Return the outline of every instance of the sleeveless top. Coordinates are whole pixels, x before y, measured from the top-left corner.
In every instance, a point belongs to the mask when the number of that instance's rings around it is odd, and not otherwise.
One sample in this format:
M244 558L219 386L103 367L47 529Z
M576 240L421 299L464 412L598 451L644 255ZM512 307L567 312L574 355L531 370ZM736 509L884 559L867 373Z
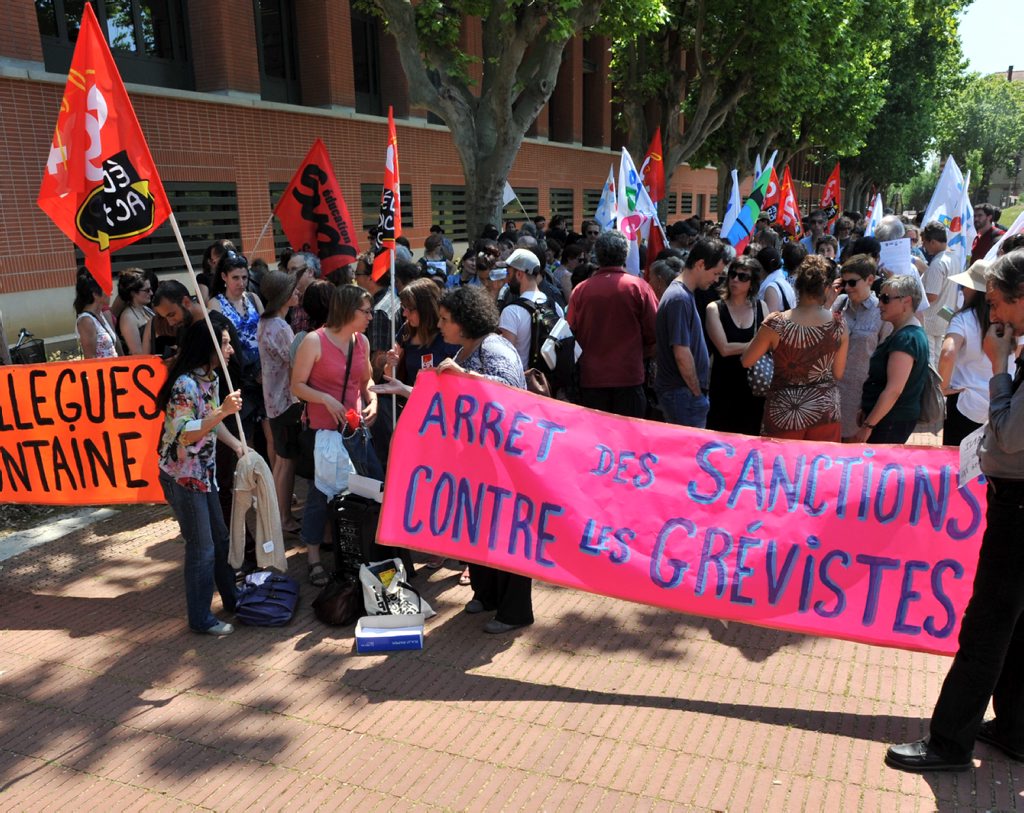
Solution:
M78 326L84 318L94 320L96 328L96 358L102 358L117 357L116 338L112 330L104 320L85 310L77 317L75 330L81 344L81 336Z
M364 383L363 379L368 361L369 345L365 335L356 332L351 369L347 390L342 398L341 389L345 380L345 373L348 362L347 353L338 348L325 334L325 329L321 328L314 332L319 336L321 350L319 359L314 363L306 383L312 388L329 395L342 402L346 408L362 409L361 392ZM338 426L324 405L310 402L306 407L309 425L313 429L332 429Z
M245 312L241 315L223 293L215 297L219 303L224 316L230 320L235 328L240 340L247 352L247 360L253 360L259 358L257 331L259 320L259 314L251 299L253 295L248 292L244 292L243 297Z

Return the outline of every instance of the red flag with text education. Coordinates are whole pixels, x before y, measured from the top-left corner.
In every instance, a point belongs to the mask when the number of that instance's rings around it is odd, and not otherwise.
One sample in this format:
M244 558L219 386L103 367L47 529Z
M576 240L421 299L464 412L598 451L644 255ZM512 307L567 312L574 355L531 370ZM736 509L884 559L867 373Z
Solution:
M391 254L395 249L395 239L401 235L401 218L400 179L396 130L393 115L393 108L389 105L388 118L388 142L386 152L385 172L378 226L380 240L385 249L373 261L372 278L376 281L391 269Z
M319 257L323 273L327 274L356 261L358 254L358 244L348 209L333 170L327 149L318 137L282 195L274 210L293 249L310 251Z
M37 201L38 205L81 250L90 273L108 294L112 292L111 254L153 232L169 217L170 207L156 167L106 41L90 4L86 4Z
M779 215L776 222L795 240L803 237L802 226L802 215L796 197L788 165L784 170L780 195Z
M665 178L661 134L659 126L652 138L650 145L641 166L641 174L643 183L646 187L650 198L656 204L665 197Z
M840 166L838 160L827 181L822 194L820 209L825 212L827 220L826 227L827 233L832 233L834 226L840 215L841 209Z

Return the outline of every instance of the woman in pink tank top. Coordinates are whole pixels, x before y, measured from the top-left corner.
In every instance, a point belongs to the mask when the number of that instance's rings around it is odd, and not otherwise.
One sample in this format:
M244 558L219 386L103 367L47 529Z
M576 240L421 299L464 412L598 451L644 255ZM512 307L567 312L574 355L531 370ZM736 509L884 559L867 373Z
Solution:
M356 285L343 285L334 290L326 323L323 327L306 335L298 349L292 369L291 386L292 393L306 403L306 411L310 427L316 429L333 429L345 421L345 414L350 408L359 411L365 424L372 425L377 415L377 396L369 390L372 382L368 340L364 333L372 318L372 299L366 291ZM307 549L310 580L316 586L325 585L329 578L320 561L320 546L324 539L327 515L328 498L311 481L303 517L301 537Z

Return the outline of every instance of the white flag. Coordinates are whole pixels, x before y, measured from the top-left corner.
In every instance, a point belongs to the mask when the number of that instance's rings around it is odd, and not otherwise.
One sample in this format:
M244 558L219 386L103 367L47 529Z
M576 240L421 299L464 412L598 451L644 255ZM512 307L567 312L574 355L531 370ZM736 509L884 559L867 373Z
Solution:
M738 179L738 169L732 169L731 174L732 185L720 232L722 236L728 235L737 218L742 205Z
M627 272L640 276L639 251L639 239L644 225L657 214L657 210L647 191L628 151L623 147L620 162L616 201L616 211L618 227L625 235L630 244L626 267Z
M614 167L610 165L608 178L603 189L594 218L602 230L614 229L616 220L616 188L614 176Z
M763 170L761 156L759 151L755 157L754 169L753 172L753 176L755 184L758 178L760 178L761 174ZM722 234L726 233L723 229Z
M875 230L884 216L884 208L881 194L877 193L871 209L870 215L864 231L864 236L869 237L874 235Z
M503 192L503 206L507 206L511 202L517 199L517 196L509 182L506 179Z
M926 225L932 221L937 221L943 224L947 230L947 240L952 241L955 235L950 228L955 218L961 217L962 200L964 187L964 177L951 154L947 159L934 192L924 214L922 225Z
M969 198L969 189L971 174L969 170L964 182L958 209L958 214L947 227L947 234L948 240L947 247L957 258L959 270L966 269L977 232L974 226L974 214L972 205Z
M997 258L998 252L1003 243L1008 237L1024 232L1024 212L1021 212L1013 223L992 247L986 255L984 259L991 261Z

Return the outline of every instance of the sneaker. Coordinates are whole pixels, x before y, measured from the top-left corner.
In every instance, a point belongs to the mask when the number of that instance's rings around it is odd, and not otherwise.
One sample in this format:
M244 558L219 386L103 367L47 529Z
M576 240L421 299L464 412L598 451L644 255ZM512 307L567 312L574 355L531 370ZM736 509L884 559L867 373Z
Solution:
M512 631L524 627L528 626L528 624L508 624L495 619L486 623L483 628L483 632L490 634L500 634Z
M221 637L231 634L234 630L234 627L229 622L219 621L217 623L203 631L206 634L214 636Z

